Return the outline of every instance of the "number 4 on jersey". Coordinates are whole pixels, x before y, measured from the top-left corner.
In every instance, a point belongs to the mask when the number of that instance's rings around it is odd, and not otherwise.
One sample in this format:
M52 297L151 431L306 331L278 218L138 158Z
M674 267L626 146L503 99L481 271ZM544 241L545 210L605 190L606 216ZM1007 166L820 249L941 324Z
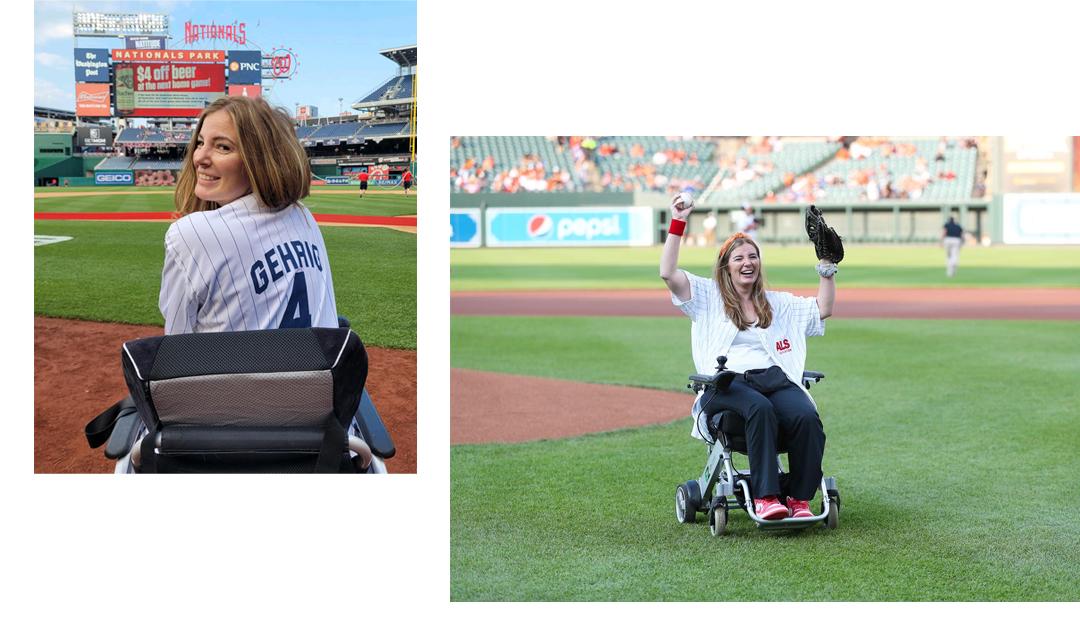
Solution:
M307 290L305 277L303 272L296 272L293 285L279 328L303 328L313 326L309 309Z

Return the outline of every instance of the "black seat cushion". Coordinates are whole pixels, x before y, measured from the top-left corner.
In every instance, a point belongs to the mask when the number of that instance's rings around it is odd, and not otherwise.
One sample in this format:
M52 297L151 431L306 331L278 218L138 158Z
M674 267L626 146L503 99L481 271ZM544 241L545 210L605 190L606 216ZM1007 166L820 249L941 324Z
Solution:
M709 429L712 436L730 449L743 454L747 453L745 433L745 420L736 412L729 410L721 410L709 418ZM777 453L784 453L788 451L786 441L782 432L778 434Z

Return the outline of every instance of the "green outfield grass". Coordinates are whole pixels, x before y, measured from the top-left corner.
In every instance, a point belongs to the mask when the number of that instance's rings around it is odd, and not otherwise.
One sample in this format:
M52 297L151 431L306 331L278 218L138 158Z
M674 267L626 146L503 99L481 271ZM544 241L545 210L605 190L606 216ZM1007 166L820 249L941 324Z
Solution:
M35 234L71 236L75 239L35 248L35 314L71 318L139 324L164 325L157 306L163 257L163 241L168 224L148 222L35 221ZM368 345L416 349L416 235L380 228L321 227L332 269L338 312L350 318L354 329Z
M937 246L883 245L851 245L847 249L838 280L841 286L860 287L1080 287L1080 247L1028 246L964 247L957 277L945 278L943 249ZM638 289L663 287L658 277L660 246L649 248L496 249L457 249L451 251L451 290L600 289ZM816 262L812 247L808 244L792 246L766 245L762 248L767 277L771 287L816 287L818 279L813 267ZM711 272L717 249L683 248L680 257L680 266L703 276Z
M100 193L85 197L41 197L34 200L35 212L170 212L174 210L173 189L160 187L91 188L49 189L37 188L36 192L55 193L79 192L88 193ZM395 216L416 214L416 196L403 196L401 189L371 190L361 199L358 187L314 187L312 194L302 202L315 214L345 214L363 216Z
M828 378L814 390L828 435L824 470L837 478L843 501L839 530L761 533L743 513L733 513L728 537L712 538L702 516L695 526L675 522L674 493L678 483L698 476L705 460L705 446L689 437L690 420L563 440L521 444L454 446L451 451L451 599L457 600L1077 600L1080 596L1080 512L1073 499L1080 463L1076 424L1080 400L1072 388L1080 373L1080 329L1075 322L862 320L831 319L825 337L810 339L808 366L825 372ZM452 317L452 364L461 367L681 390L692 367L688 346L689 322L681 318L554 318Z

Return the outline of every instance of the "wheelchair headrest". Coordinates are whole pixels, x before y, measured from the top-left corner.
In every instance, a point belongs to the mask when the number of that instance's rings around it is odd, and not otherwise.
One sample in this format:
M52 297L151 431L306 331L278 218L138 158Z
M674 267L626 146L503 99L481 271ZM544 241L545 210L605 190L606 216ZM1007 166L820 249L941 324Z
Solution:
M306 328L162 336L129 341L123 345L122 360L127 385L143 420L153 428L163 425L199 425L307 426L324 424L331 416L347 426L359 403L367 374L367 354L358 336L347 328Z

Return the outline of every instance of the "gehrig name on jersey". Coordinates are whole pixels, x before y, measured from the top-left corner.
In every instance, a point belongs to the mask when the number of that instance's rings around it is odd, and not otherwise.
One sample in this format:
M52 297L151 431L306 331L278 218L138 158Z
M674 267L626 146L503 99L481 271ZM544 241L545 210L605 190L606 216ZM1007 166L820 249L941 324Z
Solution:
M304 241L294 240L278 245L264 254L264 260L258 260L249 269L256 294L263 294L271 280L275 282L294 269L315 267L320 273L323 269L318 252L318 248Z

